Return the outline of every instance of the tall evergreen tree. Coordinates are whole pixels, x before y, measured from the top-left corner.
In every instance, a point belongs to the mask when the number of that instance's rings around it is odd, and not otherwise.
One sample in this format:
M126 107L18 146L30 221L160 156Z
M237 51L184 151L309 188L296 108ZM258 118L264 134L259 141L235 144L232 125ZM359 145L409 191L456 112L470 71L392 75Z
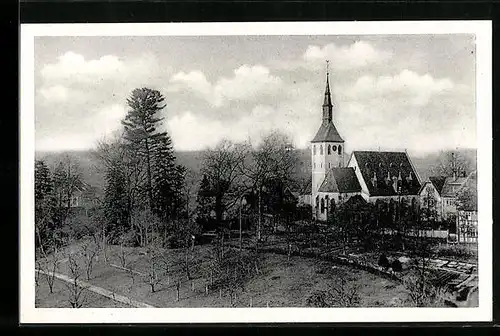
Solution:
M146 195L147 205L150 210L154 210L153 169L153 154L159 138L164 138L167 133L158 131L158 127L163 119L159 117L159 113L167 105L163 104L165 98L159 91L146 88L141 88L132 90L131 96L127 100L129 110L125 118L122 122L125 131L124 136L128 147L138 156L143 157L146 167L146 180L143 189Z
M128 229L129 211L128 202L129 204L126 181L126 177L122 169L121 170L119 165L109 167L106 173L106 183L104 199L104 213L105 219L108 224L108 230L115 234L120 234Z
M154 208L156 214L165 220L169 219L173 211L172 207L176 196L175 181L178 176L176 176L176 170L175 157L173 153L172 141L166 133L164 136L158 138L155 145L153 155L152 177L153 179Z
M49 169L44 160L36 160L35 163L35 201L41 201L45 198L51 193L52 189L52 183L51 174Z
M54 205L52 202L53 198L53 193L52 195L53 187L51 173L45 162L42 160L37 160L35 163L34 185L35 191L35 227L37 239L36 242L36 246L41 249L41 253L45 255L46 251L44 246L48 245L51 236L50 232L53 228L52 224L52 220Z

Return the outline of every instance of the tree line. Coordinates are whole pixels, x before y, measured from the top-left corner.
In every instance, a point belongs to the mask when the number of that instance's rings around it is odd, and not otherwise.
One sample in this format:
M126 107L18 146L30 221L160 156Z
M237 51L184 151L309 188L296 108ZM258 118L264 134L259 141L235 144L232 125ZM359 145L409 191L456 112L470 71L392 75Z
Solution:
M271 131L256 147L249 142L236 143L229 140L223 140L214 148L207 149L202 159L202 170L198 182L185 167L177 163L171 137L165 129L162 115L166 106L165 98L159 91L148 88L133 89L127 100L128 112L121 122L121 129L110 139L100 141L93 152L100 164L105 180L102 195L94 206L91 220L84 225L92 236L98 232L108 243L145 246L154 242L166 247L184 246L203 229L213 229L220 233L229 228L228 223L235 221L242 210L248 227L249 222L255 224L257 234L261 234L264 213L274 213L280 217L286 217L295 204L289 188L298 183L296 176L297 156L289 137L277 131ZM63 243L65 237L60 236L71 215L71 201L83 179L77 165L68 158L51 171L44 160L37 160L35 170L35 192L37 240L37 247L43 249ZM194 183L199 184L197 195L193 195Z

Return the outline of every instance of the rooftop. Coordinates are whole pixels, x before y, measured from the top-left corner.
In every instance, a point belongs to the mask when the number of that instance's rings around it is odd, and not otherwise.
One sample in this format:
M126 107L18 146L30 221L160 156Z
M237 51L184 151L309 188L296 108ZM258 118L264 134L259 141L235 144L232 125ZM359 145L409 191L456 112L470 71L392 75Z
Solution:
M353 151L353 156L356 160L361 173L369 191L370 196L387 196L408 195L418 195L421 185L417 174L406 152L361 151Z
M327 171L325 178L320 187L318 191L321 192L333 192L344 193L359 192L361 191L361 187L357 178L355 172L353 168L332 168Z

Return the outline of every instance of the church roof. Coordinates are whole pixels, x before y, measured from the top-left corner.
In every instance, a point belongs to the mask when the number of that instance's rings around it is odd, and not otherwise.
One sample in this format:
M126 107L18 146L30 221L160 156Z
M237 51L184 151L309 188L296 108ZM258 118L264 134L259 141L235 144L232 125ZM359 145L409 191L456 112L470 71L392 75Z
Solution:
M405 152L391 152L369 151L353 151L353 156L356 160L362 176L367 186L370 196L397 196L399 187L402 195L418 195L421 186L418 176L408 156Z
M344 193L359 192L361 191L361 187L358 180L353 168L333 168L328 170L324 180L321 185L318 191L321 192L333 192Z
M329 122L324 122L320 127L315 136L311 142L313 143L318 142L341 142L343 143L344 141L339 134L332 121Z

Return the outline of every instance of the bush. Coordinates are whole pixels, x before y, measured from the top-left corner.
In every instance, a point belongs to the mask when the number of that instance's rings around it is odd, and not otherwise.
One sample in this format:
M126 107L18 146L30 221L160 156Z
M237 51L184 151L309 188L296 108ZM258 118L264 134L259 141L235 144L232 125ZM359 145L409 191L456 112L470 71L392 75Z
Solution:
M379 266L384 268L388 268L390 267L390 263L388 259L385 254L381 254L379 258L378 263Z
M392 270L396 272L401 272L402 270L402 266L401 262L397 259L393 261L391 265Z

